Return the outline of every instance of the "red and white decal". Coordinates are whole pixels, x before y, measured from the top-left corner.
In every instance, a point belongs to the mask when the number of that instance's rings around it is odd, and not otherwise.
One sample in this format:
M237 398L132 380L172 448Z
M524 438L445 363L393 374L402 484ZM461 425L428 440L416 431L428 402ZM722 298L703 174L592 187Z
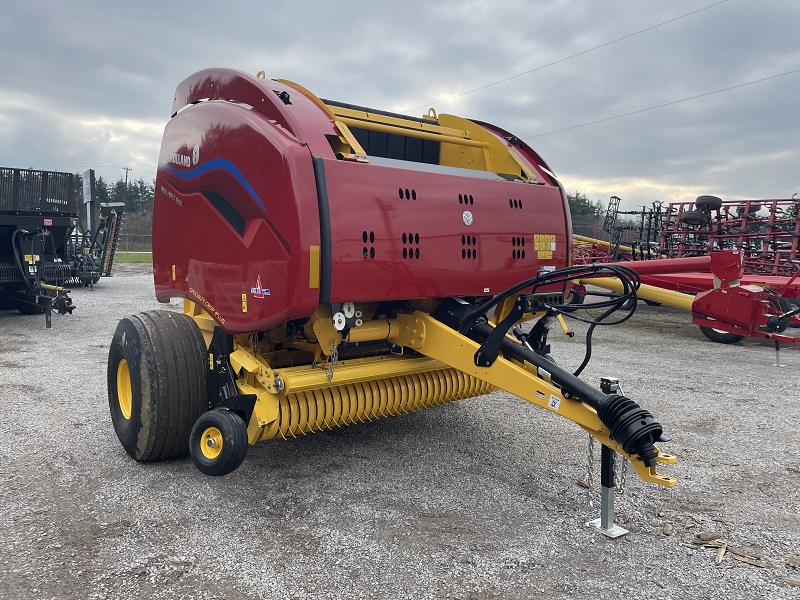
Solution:
M256 286L251 288L251 292L254 298L259 298L263 299L266 296L270 296L270 290L263 288L261 283L260 276L258 276Z

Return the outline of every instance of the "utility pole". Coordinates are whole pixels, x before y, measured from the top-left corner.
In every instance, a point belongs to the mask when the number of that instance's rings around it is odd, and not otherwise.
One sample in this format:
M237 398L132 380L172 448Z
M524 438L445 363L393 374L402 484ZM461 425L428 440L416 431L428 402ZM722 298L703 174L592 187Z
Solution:
M124 202L127 207L128 182L128 173L133 169L128 167L122 167L125 172L125 185Z

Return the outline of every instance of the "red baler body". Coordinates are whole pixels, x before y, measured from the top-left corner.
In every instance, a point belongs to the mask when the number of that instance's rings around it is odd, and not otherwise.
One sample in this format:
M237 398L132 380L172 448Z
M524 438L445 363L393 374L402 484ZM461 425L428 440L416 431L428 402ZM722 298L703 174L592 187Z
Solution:
M473 123L499 139L535 173L537 181L509 180L491 172L424 164L403 160L350 161L335 152L330 140L341 136L335 120L319 101L290 84L251 77L236 71L217 69L200 72L181 83L176 93L172 119L165 129L155 190L153 234L153 264L157 299L163 302L182 296L200 304L228 334L261 331L313 313L320 304L466 296L490 296L536 274L540 269L566 267L571 255L571 229L565 194L540 158L524 144L507 142L504 131L487 124Z

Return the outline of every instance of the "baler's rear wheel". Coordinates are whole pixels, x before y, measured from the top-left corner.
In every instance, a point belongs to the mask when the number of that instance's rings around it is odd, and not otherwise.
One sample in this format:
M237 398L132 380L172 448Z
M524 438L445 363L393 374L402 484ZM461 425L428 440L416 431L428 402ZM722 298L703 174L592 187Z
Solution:
M248 445L247 430L245 423L239 415L232 411L220 409L206 412L196 422L191 432L189 444L189 451L195 465L202 473L212 476L220 476L228 474L240 466L245 457Z
M152 461L178 457L187 454L189 434L194 423L207 408L205 363L206 347L202 336L195 322L188 316L168 311L149 311L122 319L118 325L111 343L107 372L109 404L113 425L120 441L128 454L137 461Z

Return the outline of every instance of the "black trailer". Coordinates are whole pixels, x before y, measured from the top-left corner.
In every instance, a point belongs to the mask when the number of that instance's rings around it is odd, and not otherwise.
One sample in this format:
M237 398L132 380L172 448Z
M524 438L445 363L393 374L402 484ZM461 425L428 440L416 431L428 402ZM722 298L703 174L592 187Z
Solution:
M90 285L98 282L101 276L109 276L124 214L124 205L120 203L101 204L101 220L96 232L81 231L78 206L74 188L74 175L70 173L24 169L0 168L0 309L16 309L25 314L46 313L49 328L51 310L56 309L60 314L71 313L74 307L64 286L71 283Z

